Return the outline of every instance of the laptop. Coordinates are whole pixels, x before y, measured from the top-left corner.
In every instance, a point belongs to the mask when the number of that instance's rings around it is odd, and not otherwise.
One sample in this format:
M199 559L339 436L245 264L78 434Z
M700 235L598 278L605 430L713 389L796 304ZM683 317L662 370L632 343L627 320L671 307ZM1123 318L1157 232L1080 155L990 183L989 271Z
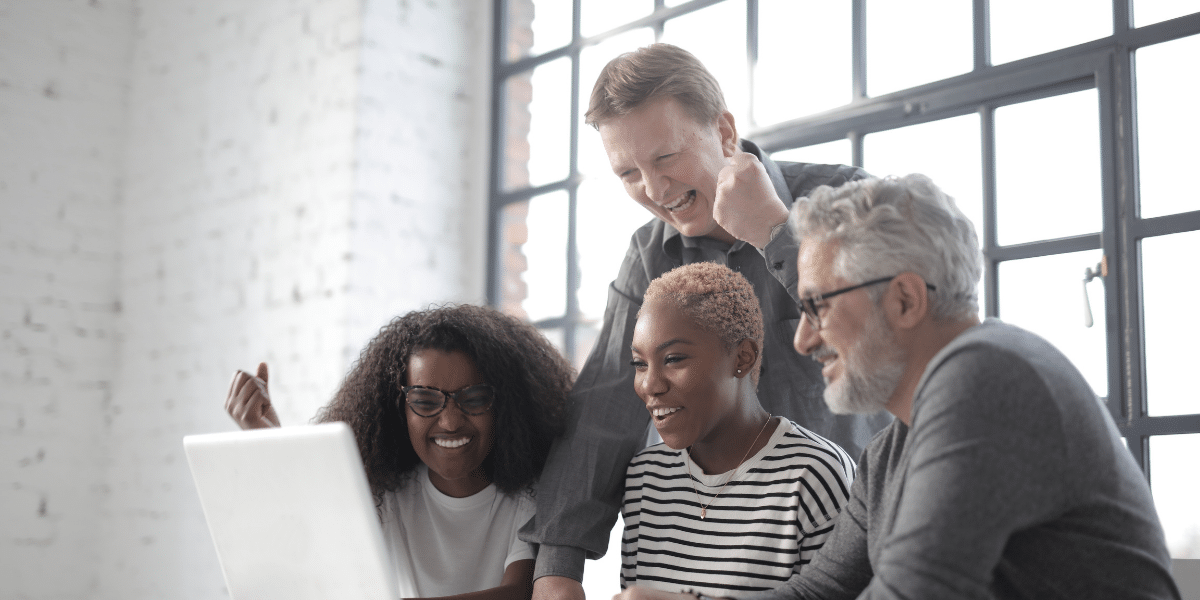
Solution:
M344 423L324 424L187 436L183 439L186 455L216 549L229 593L234 600L294 600L317 599L396 600L400 597L397 577L384 542L381 527L352 432Z

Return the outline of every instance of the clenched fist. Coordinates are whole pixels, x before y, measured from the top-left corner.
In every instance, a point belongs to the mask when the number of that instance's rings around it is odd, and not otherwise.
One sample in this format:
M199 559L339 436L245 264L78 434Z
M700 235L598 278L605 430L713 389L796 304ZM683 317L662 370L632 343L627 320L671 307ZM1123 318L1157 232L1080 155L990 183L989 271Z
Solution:
M726 163L718 175L713 211L715 220L723 229L736 238L747 242L760 249L764 248L770 241L770 233L773 227L788 220L788 209L777 194L763 164L753 155L739 149L733 155L726 159Z

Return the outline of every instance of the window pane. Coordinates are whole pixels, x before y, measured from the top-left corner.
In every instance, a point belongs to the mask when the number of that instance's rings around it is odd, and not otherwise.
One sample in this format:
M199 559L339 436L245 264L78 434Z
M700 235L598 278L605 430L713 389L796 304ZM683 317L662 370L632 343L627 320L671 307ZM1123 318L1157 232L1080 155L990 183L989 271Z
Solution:
M564 353L565 343L565 339L564 330L561 328L539 328L538 331L550 341L555 348Z
M729 0L666 22L661 41L676 45L687 50L696 56L715 77L720 85L730 112L735 116L735 124L744 122L748 113L748 63L746 53L746 33L747 11L745 0Z
M1181 166L1200 164L1200 147L1194 141L1200 137L1200 113L1196 109L1196 100L1200 95L1200 85L1196 76L1182 76L1183 72L1193 72L1200 53L1200 35L1139 49L1136 53L1136 97L1141 209L1142 218L1200 210L1200 192L1180 170Z
M501 211L502 293L502 310L515 316L533 321L565 315L566 305L566 267L568 200L568 193L560 191L508 205Z
M621 543L624 530L624 521L619 517L610 533L608 550L604 556L594 561L588 560L584 577L583 586L586 598L597 600L608 599L622 592L620 585L621 551Z
M620 265L625 256L630 238L636 229L655 217L629 197L616 175L605 178L585 180L578 191L577 216L578 220L577 241L581 280L578 299L583 318L598 321L602 319L608 296L609 284L615 279Z
M530 55L541 54L553 49L567 45L571 40L572 26L571 3L558 0L511 0L505 3L508 12L508 20L509 26L506 57L510 63Z
M999 108L995 110L998 242L1003 245L1058 238L1101 231L1101 186L1098 103L1095 89Z
M975 224L977 234L982 240L982 186L979 118L976 113L953 118L871 134L864 137L864 167L875 176L904 175L911 173L922 173L928 176L944 191L953 197L958 205Z
M1101 262L1102 251L1094 250L1003 262L999 266L998 282L999 300L999 316L1006 322L1025 328L1043 337L1065 354L1078 369L1100 397L1107 396L1106 305L1102 286L1095 281L1087 286L1094 326L1085 327L1085 310L1082 295L1084 270Z
M820 0L759 0L759 49L754 84L754 122L761 126L773 124L847 104L852 99L851 31L851 3ZM797 35L797 23L821 24L817 27L804 27L804 35ZM821 60L807 60L803 57L819 56Z
M917 2L898 2L894 0L867 0L867 91L870 96L876 96L965 73L973 69L973 30L972 3L959 0L921 0Z
M1141 243L1141 257L1148 414L1156 416L1200 413L1200 390L1196 387L1193 371L1195 364L1195 340L1200 338L1200 325L1195 318L1182 316L1194 314L1196 301L1200 296L1200 281L1181 269L1181 265L1200 249L1200 230L1186 233L1144 239Z
M505 162L502 185L505 191L540 185L564 179L568 176L570 64L569 59L560 59L539 67L532 72L512 76L505 82L506 110L506 146L504 150Z
M1131 3L1136 28L1143 26L1171 19L1200 11L1200 0L1135 0Z
M581 0L581 36L588 37L604 33L624 24L649 15L654 11L654 0ZM562 0L550 0L569 5L571 4Z
M1200 456L1200 434L1182 434L1150 437L1150 460L1151 486L1158 514L1163 526L1169 551L1174 559L1200 559L1200 504L1196 500L1200 495L1200 478L1196 477L1195 457Z
M991 55L993 64L1001 64L1071 46L1112 35L1112 0L1057 0L1050 2L1043 0L1005 0L989 3L991 32Z
M927 175L946 193L950 195L975 226L977 236L982 244L982 185L979 118L977 113L893 130L870 134L864 137L864 167L875 176L902 175L920 173ZM984 316L984 290L982 279L977 286L980 317Z
M843 139L809 146L785 150L773 153L771 157L777 161L803 162L821 164L838 164L849 165L852 161L852 149L849 140Z

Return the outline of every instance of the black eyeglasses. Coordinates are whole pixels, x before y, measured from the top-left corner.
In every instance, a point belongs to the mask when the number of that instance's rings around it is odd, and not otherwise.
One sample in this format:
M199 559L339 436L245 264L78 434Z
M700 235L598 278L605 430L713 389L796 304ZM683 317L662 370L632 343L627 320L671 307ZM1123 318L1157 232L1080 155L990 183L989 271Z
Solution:
M816 294L800 299L800 307L802 314L807 317L815 330L820 330L822 326L820 317L818 303L823 302L835 296L859 289L865 287L882 283L889 282L899 275L897 275L876 279L823 294ZM936 287L932 284L926 283L926 287L931 291L936 291Z
M463 388L454 392L449 392L428 386L406 386L401 388L403 394L402 398L415 414L425 417L434 417L441 413L450 399L454 400L459 410L468 415L476 416L484 414L491 410L495 396L495 391L493 387L487 384L478 384Z

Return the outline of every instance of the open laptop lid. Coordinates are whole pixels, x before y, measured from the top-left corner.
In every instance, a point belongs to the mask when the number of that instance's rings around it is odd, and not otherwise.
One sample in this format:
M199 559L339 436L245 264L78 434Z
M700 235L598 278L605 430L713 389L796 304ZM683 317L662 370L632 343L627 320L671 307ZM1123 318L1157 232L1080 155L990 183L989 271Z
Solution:
M400 597L395 573L384 544L381 528L352 432L342 423L186 436L182 441L231 597L236 600L372 599L395 600Z

